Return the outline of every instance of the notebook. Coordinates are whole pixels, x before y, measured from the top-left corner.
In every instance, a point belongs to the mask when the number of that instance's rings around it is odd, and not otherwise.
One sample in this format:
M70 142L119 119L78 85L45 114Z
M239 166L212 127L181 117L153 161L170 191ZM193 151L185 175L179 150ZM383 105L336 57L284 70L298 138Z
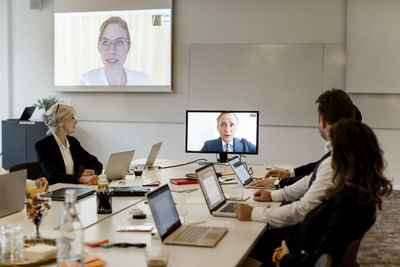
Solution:
M228 160L229 164L244 187L249 188L258 189L267 188L265 187L255 186L251 186L250 183L261 178L253 178L248 171L241 160L240 160L238 156L236 156Z
M25 205L25 192L27 173L27 169L13 172L4 175L0 175L0 218L17 212L23 209Z
M196 170L196 172L200 186L207 204L208 208L210 212L213 216L236 217L236 214L233 208L237 204L233 202L228 202L226 199L214 168L213 164L210 164Z
M130 186L132 187L112 187L113 191L113 196L145 196L146 193L150 191L150 188L144 187L134 186Z
M109 157L106 169L105 170L105 174L107 175L107 179L110 181L124 178L128 173L128 170L130 166L135 150L134 150L129 151L116 153L111 154Z
M227 232L229 228L221 227L211 227L195 225L182 225L169 188L167 184L147 194L147 198L158 232L163 243L167 244L182 245L208 247L215 247L217 244Z
M171 178L170 181L172 184L179 185L195 184L199 184L198 183L197 179L187 178Z
M85 188L75 188L67 187L65 188L61 188L54 191L52 191L51 197L53 201L64 201L65 195L65 191L69 189L71 189L75 191L75 195L77 200L81 199L88 196L92 195L95 191L91 189Z

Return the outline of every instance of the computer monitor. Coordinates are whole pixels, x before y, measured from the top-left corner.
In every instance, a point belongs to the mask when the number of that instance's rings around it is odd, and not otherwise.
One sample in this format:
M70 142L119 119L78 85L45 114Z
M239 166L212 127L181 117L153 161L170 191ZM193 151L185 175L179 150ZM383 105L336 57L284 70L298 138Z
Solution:
M219 153L219 162L227 162L228 154L258 154L259 111L238 111L216 110L186 110L186 138L185 151L189 153Z

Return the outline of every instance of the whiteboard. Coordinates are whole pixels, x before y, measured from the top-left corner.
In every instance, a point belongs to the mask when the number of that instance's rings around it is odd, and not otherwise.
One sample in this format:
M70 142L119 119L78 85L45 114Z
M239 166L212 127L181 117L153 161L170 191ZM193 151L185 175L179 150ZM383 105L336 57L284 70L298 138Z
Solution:
M189 104L191 108L196 109L256 110L260 110L260 124L270 125L316 126L317 117L315 100L322 93L323 61L323 44L213 44L201 45L191 45L190 52L190 71Z
M399 32L400 26L400 1L396 0L347 0L347 53L346 76L346 89L348 92L361 93L400 93L400 36Z

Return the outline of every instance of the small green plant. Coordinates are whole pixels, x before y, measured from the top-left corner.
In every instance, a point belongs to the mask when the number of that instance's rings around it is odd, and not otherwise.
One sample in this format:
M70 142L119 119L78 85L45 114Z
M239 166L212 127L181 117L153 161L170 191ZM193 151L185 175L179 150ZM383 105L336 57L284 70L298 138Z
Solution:
M39 99L38 98L37 103L34 104L35 107L39 109L44 109L46 113L54 104L55 104L60 100L55 97L51 96L50 97Z

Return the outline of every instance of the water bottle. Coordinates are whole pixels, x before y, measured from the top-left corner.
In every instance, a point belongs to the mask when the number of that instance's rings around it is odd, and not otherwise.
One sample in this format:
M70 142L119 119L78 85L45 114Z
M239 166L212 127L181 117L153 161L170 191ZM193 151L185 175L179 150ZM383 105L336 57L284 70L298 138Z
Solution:
M57 259L57 267L66 266L77 266L84 267L85 262L84 257L84 235L83 228L78 216L76 205L76 198L74 190L68 189L65 193L65 209L61 220L59 226L59 232L57 238L57 246L58 250Z

